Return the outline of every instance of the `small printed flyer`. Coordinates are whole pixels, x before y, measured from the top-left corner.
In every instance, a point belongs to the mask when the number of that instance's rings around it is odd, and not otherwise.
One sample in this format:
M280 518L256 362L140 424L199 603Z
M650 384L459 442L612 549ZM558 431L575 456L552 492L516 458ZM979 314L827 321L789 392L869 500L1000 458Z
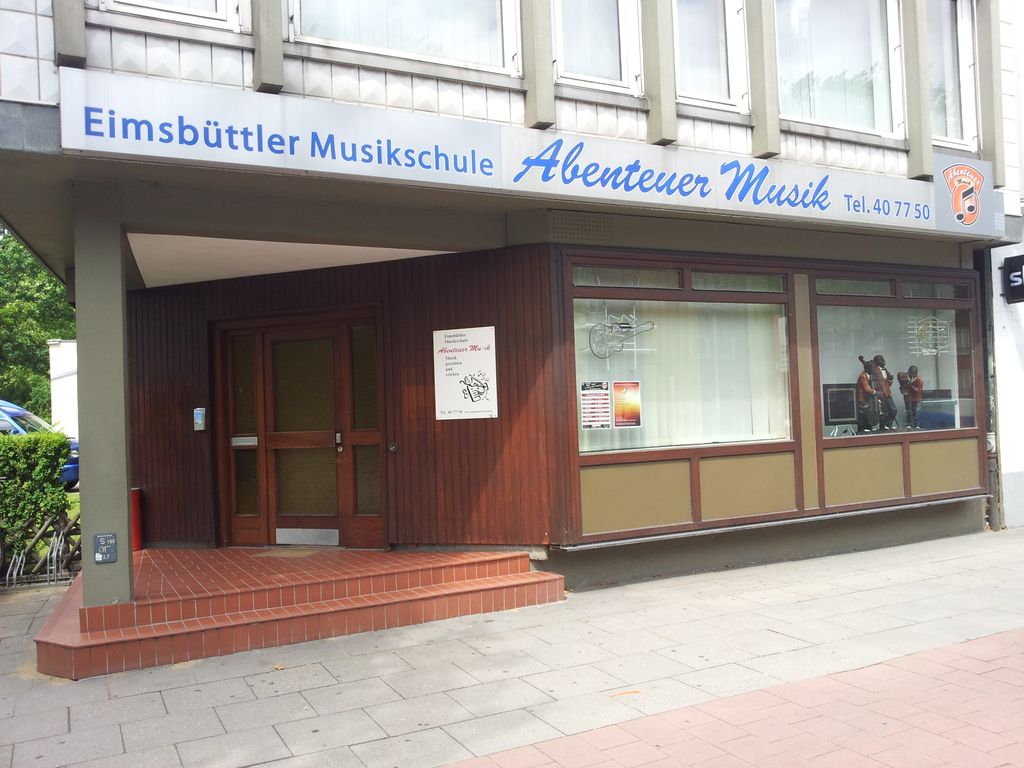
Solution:
M636 381L628 382L613 382L614 411L614 427L619 428L637 428L642 427L640 382Z
M581 423L581 428L586 430L611 428L611 396L609 382L585 381L580 383Z
M485 327L433 331L435 399L436 420L498 418L496 381L495 328Z

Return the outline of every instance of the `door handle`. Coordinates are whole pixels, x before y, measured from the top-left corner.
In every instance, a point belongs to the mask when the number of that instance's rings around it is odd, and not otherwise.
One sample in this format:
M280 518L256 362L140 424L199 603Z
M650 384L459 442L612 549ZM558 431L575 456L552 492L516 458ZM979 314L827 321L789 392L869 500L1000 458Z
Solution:
M338 453L342 453L344 449L342 443L342 432L335 432L335 441Z

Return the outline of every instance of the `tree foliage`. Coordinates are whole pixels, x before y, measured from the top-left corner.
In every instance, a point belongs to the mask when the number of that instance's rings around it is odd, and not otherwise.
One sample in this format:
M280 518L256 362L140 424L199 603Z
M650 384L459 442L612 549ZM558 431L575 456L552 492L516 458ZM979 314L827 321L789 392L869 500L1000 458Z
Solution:
M53 277L31 252L0 223L0 399L14 402L46 419L50 418L50 389L48 348L46 342L50 339L75 339L76 333L74 309L67 303L64 286Z

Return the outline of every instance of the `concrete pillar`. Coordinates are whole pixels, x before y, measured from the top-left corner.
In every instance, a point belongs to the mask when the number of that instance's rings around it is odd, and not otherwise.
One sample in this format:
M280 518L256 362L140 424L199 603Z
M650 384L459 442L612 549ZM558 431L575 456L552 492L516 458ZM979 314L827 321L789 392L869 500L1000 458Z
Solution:
M120 208L119 188L113 184L76 183L74 189L75 286L78 345L79 438L81 445L81 473L82 551L85 606L90 606L132 601L133 596L129 498L129 482L126 300L121 227L116 213ZM111 532L117 536L118 554L116 563L95 563L94 534Z
M86 42L85 3L80 0L54 0L53 4L54 40L55 62L58 66L84 68L86 64Z
M254 42L253 89L260 92L277 93L283 89L284 78L283 30L281 0L252 0L252 23Z
M522 0L521 17L523 48L522 74L526 83L525 106L525 126L544 130L555 123L554 68L552 13L551 0Z
M678 139L677 97L672 0L643 0L641 8L642 40L644 56L644 79L646 94L650 105L648 119L648 141L653 144L665 145L674 143Z
M746 0L746 17L748 32L748 45L751 77L749 86L751 115L754 123L752 134L752 154L759 158L769 158L781 154L781 134L779 112L779 94L777 48L777 34L775 20L775 0Z
M908 166L907 176L912 179L931 180L933 176L932 135L928 65L927 7L930 0L904 0L903 11L903 35L906 99L906 135L909 143Z

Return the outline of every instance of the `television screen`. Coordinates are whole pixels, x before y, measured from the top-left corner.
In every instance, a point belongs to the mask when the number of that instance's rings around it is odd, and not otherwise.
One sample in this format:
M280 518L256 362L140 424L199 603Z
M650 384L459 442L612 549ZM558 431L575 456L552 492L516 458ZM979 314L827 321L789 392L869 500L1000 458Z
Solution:
M856 384L823 384L824 426L856 425L857 421L856 402Z

